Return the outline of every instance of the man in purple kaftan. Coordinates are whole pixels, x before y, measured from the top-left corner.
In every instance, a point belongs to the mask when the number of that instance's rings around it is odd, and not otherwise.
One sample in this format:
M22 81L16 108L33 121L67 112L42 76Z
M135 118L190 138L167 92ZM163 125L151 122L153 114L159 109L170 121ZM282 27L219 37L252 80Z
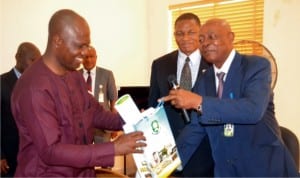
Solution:
M52 16L49 25L49 32L47 48L42 58L26 71L18 81L13 92L12 99L12 110L19 130L20 140L16 177L91 177L95 176L94 166L113 166L114 162L114 156L132 153L141 153L142 151L136 148L145 146L145 144L137 141L146 139L141 132L134 132L126 135L122 135L113 142L98 144L92 144L93 136L93 128L112 130L121 130L124 123L120 115L109 111L105 111L87 90L86 85L81 73L76 70L80 64L90 43L90 33L88 24L82 17L73 11L64 9L57 12Z

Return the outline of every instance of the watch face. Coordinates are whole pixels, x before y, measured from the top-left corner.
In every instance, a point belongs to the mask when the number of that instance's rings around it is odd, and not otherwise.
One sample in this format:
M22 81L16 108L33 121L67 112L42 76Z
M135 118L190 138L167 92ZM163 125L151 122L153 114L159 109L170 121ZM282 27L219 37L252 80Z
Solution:
M197 107L197 111L200 113L202 113L202 105L201 104Z

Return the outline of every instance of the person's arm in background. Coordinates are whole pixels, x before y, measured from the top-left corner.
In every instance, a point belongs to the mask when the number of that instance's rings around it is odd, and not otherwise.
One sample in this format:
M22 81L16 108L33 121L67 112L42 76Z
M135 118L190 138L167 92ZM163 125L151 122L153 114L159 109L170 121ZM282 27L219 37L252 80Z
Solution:
M3 175L7 174L7 173L9 169L9 167L6 159L4 158L2 158L2 152L1 154L1 163L0 161L1 167L0 174Z
M3 140L1 142L1 151L0 149L1 153L1 158L0 167L1 167L0 171L0 175L5 175L8 171L9 168L6 158L4 151ZM3 124L1 124L1 131L3 131ZM1 111L1 119L3 118L2 113ZM2 132L1 135L3 134ZM2 108L1 109L2 111Z
M116 113L117 112L115 108L114 108L116 100L118 99L118 93L115 81L114 76L112 71L109 71L107 88L107 95L108 95L107 97L109 102L110 110L111 111Z
M155 60L152 64L151 70L150 85L149 92L148 103L148 107L153 107L157 106L157 99L160 97L158 83L156 73L157 75L156 62Z

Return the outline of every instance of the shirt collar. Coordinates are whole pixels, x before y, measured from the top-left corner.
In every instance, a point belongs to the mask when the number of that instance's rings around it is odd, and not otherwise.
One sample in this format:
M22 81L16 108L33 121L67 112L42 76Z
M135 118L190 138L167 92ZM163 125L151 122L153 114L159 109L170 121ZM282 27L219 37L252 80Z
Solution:
M178 49L179 52L178 57L179 55L179 59L183 60L182 63L184 63L186 58L188 57L190 58L190 62L192 66L196 65L200 63L201 56L200 51L199 49L196 50L188 56L182 52L181 53L180 49Z
M225 74L224 78L225 77L226 78L228 72L231 64L233 60L236 53L237 52L233 49L230 53L228 57L220 69L218 68L214 65L213 65L215 73L215 75L220 72L224 72Z
M92 74L92 75L96 73L96 66L90 70L90 74ZM87 71L84 67L83 69L84 73L87 73Z
M14 67L13 69L15 74L17 77L18 78L20 78L22 74L23 73L21 73Z

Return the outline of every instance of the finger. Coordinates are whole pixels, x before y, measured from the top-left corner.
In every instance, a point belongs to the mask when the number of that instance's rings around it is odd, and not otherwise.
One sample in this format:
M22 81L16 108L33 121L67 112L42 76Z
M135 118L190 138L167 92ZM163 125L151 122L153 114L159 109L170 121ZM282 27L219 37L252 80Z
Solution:
M138 141L137 143L136 141L136 146L137 148L146 147L148 145L146 143L142 141Z
M171 103L172 105L176 105L176 101L174 100L172 100Z
M146 141L146 137L143 135L139 135L137 136L133 139L137 142L142 141Z
M158 103L162 102L166 102L166 100L167 102L166 97L162 97L157 100Z
M134 131L128 134L131 135L133 137L139 136L144 134L143 133L142 131Z
M161 101L166 102L167 102L171 100L172 100L173 97L169 95L167 96L165 96L158 99L158 102L163 102Z
M144 133L141 131L134 131L136 132L132 132L132 138L135 140L145 140Z
M134 151L134 153L144 153L144 152L143 148L139 147L137 147Z

